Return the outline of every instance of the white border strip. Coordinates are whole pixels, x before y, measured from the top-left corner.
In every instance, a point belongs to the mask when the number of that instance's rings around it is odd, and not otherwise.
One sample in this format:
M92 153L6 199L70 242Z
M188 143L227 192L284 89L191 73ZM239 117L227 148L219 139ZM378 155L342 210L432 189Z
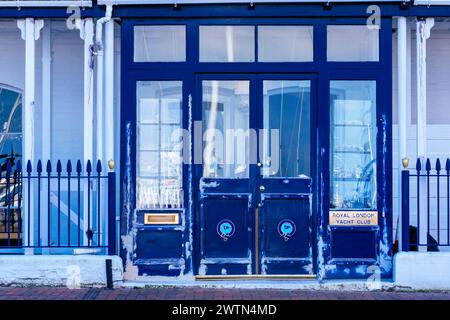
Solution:
M331 2L329 3L345 2L349 3L350 2L358 3L365 2L374 2L374 0L328 0L330 1L324 0L98 0L98 5L136 5L177 4L217 4L252 3L271 3L275 4L280 3L322 3ZM403 1L397 0L378 0L375 2L401 2ZM405 2L410 2L410 0L405 0ZM450 3L450 0L447 1Z
M84 0L69 0L65 1L65 0L60 1L56 0L52 1L51 0L45 1L32 0L28 1L24 0L18 0L16 1L9 0L5 1L0 1L0 7L68 7L72 6L85 7L92 7L92 1Z
M418 5L425 5L429 6L434 5L450 5L450 1L448 0L417 0L413 2L415 3L413 4Z

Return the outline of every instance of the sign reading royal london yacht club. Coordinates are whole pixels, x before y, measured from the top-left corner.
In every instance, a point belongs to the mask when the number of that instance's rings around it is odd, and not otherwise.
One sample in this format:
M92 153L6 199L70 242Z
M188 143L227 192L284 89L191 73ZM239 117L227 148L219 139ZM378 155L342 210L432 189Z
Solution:
M378 226L378 211L330 211L329 216L329 225L334 226Z

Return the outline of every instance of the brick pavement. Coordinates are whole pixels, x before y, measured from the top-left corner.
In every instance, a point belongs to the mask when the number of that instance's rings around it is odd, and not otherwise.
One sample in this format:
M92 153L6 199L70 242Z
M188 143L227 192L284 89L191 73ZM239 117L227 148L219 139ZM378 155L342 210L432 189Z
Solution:
M297 290L267 289L245 289L213 288L191 287L156 287L132 289L130 288L118 288L111 290L100 288L91 288L71 289L60 287L29 287L25 288L13 287L0 287L0 300L331 300L443 300L450 300L450 292L432 292L366 291L362 292L356 291L319 291Z

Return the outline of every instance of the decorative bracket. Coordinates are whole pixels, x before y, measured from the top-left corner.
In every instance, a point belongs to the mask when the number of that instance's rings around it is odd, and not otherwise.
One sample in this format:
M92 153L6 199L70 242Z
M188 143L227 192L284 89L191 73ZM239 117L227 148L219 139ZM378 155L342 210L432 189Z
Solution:
M17 25L21 32L21 37L24 41L26 38L26 21L29 19L33 21L34 27L34 40L38 40L40 36L40 33L44 26L44 21L43 19L39 19L35 20L33 18L28 18L24 19L18 19L17 21Z
M43 19L39 19L34 21L34 39L37 40L39 39L41 32L44 26L44 21Z
M24 41L26 37L26 20L24 19L18 19L17 21L17 25L21 32L21 37Z

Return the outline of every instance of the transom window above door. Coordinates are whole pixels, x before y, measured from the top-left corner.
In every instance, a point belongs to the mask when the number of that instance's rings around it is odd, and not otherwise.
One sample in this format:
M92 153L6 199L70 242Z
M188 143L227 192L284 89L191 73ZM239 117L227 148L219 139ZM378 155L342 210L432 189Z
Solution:
M223 63L239 63L268 62L274 63L287 62L314 62L313 38L314 26L292 25L201 25L197 29L199 34L198 53L198 62ZM187 31L185 25L143 25L134 27L134 51L133 58L134 62L187 62Z
M232 25L204 25L199 27L199 62L265 62L313 62L313 26L285 25L264 25L258 26Z

